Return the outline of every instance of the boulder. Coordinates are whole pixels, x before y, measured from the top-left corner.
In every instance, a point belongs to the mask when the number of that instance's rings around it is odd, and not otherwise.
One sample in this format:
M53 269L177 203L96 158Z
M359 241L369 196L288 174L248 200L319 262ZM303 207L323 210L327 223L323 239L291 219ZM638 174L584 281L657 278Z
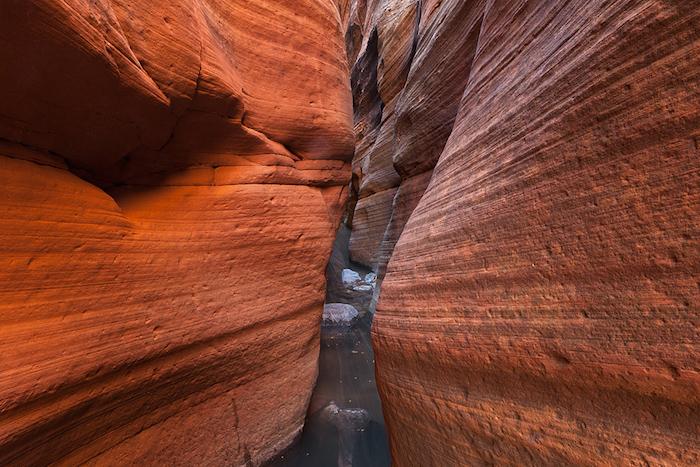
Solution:
M342 269L342 280L343 284L347 287L352 287L359 284L363 281L359 273L351 269Z
M343 303L328 303L324 305L323 314L323 324L332 326L336 325L347 326L354 324L359 315L358 311L351 305Z

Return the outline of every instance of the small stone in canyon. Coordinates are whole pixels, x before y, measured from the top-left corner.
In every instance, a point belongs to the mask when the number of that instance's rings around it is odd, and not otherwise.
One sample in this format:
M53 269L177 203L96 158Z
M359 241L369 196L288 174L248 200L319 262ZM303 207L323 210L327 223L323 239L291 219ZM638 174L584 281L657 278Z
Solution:
M333 326L349 326L355 323L359 315L358 310L352 305L341 303L329 303L324 305L323 316L323 324Z

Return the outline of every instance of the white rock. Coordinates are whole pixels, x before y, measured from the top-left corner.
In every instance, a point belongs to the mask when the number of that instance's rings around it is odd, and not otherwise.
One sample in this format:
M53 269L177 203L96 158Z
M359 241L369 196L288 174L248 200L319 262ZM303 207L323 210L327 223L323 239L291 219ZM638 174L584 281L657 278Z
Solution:
M324 324L343 325L349 325L360 315L355 307L351 305L342 303L329 303L324 305L323 316L323 320Z
M362 282L362 278L356 271L349 269L342 269L342 281L345 286L350 286Z
M374 285L376 284L377 276L375 273L371 272L365 275L364 282L368 283L369 284Z

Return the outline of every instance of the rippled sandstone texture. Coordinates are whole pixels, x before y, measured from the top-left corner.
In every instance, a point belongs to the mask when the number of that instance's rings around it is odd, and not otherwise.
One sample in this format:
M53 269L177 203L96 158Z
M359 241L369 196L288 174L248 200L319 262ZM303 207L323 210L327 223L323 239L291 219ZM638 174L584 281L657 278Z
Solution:
M700 12L697 2L670 0L521 0L445 1L355 0L349 12L346 42L353 65L355 124L359 144L353 167L359 194L351 242L352 257L380 271L389 259L373 328L378 379L395 465L698 465L700 461L700 85Z
M349 163L353 150L350 94L339 10L332 0L189 0L140 2L131 0L6 0L0 6L0 354L0 465L111 464L224 465L258 464L286 446L300 430L316 374L324 287L323 274L350 176Z

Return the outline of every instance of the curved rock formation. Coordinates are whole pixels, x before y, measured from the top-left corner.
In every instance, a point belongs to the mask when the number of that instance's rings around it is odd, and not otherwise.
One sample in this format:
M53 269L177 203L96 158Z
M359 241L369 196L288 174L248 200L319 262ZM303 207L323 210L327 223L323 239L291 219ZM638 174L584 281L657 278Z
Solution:
M700 12L694 2L677 0L155 0L5 0L0 6L0 379L0 465L81 464L258 465L286 446L299 433L316 373L325 268L352 172L350 257L384 277L374 330L378 377L396 465L696 465L700 463L700 161Z
M348 51L364 43L354 66L355 119L359 142L354 168L361 191L353 226L353 257L377 269L390 257L373 329L379 385L396 465L697 465L700 461L700 190L700 14L695 2L668 0L538 0L428 1L356 0L349 18ZM404 19L418 8L419 25ZM384 30L392 30L392 41L381 38Z
M258 464L289 444L300 430L317 370L318 338L324 292L323 273L344 200L353 145L348 74L338 5L330 0L189 0L140 2L128 0L7 0L0 7L0 223L0 464L36 465L50 463L209 465Z

